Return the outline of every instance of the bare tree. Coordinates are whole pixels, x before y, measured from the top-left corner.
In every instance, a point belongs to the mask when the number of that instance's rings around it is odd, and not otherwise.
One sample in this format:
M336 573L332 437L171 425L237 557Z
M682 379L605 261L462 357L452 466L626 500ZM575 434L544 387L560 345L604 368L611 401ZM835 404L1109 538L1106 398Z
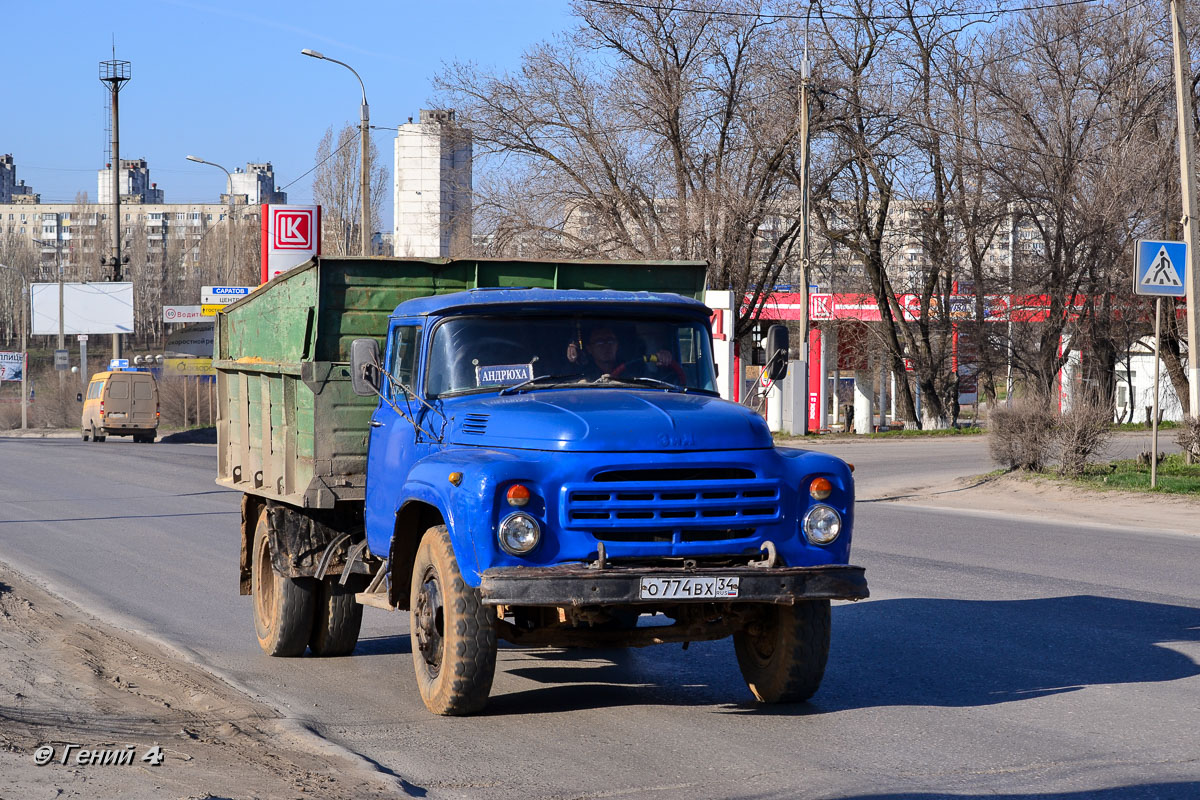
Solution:
M795 39L787 25L754 14L760 3L719 2L710 9L576 3L579 26L559 39L530 49L516 74L491 74L463 62L450 65L435 79L444 105L455 108L463 125L470 128L483 168L474 204L476 221L493 252L589 257L705 259L710 263L709 283L749 299L736 323L736 335L744 335L757 317L769 287L797 263L798 193L788 171L797 156Z
M1039 385L1049 387L1068 356L1058 345L1063 334L1078 336L1076 343L1097 343L1113 309L1104 306L1117 291L1127 295L1127 263L1132 257L1131 241L1138 233L1136 220L1154 217L1155 189L1142 178L1149 122L1160 110L1165 85L1159 64L1170 64L1147 31L1147 21L1132 11L1117 15L1108 7L1037 10L993 32L982 82L1008 147L998 151L993 170L1033 233L1032 247L1014 254L1017 289L1050 298L1040 321L1021 324L1024 340L1018 342L1018 360Z
M346 125L338 132L335 144L333 127L328 128L318 145L316 156L318 164L313 181L314 202L322 206L322 251L329 255L367 255L361 253L361 162L358 126ZM378 149L372 141L368 149L368 170L370 190L369 205L372 233L380 228L380 210L387 187L387 172L380 162Z

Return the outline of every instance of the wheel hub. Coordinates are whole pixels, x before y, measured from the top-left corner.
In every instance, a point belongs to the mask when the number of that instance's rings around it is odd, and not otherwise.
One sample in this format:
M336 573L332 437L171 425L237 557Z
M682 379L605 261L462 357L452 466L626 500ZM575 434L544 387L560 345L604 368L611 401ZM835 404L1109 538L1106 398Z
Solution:
M415 625L414 633L419 651L422 655L432 675L436 675L440 668L442 657L442 647L444 628L444 611L440 586L436 575L431 571L426 573L417 597L416 609L414 609Z

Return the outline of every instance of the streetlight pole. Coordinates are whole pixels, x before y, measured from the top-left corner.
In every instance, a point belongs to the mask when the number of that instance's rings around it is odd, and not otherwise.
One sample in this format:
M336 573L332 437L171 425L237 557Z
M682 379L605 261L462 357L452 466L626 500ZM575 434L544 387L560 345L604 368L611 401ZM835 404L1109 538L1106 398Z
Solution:
M792 409L799 407L804 409L804 422L799 426L793 419L792 432L808 433L808 399L814 390L820 393L820 387L807 386L807 380L814 372L809 363L812 357L809 341L810 333L809 306L810 263L809 256L809 221L810 207L809 174L809 104L808 95L810 76L810 67L807 50L808 43L806 29L805 53L801 63L799 115L799 123L801 142L800 162L801 178L801 196L799 246L801 265L801 304L800 349L807 374L792 376L793 392L805 386L807 395L799 405L793 402ZM823 369L816 372L821 375L820 380L824 380Z
M227 280L231 280L235 274L234 265L234 201L232 189L232 177L229 171L221 165L203 159L193 155L187 155L185 159L197 163L210 165L222 170L227 175L227 193L229 209L228 217L227 244Z
M326 56L317 51L307 48L300 51L303 55L339 64L352 72L360 84L362 95L360 114L360 139L361 151L360 166L361 232L361 255L366 256L370 254L369 244L370 240L369 179L368 159L369 155L369 109L363 81L356 71L346 63Z
M0 268L12 271L22 278L21 328L21 341L20 348L23 360L21 375L21 429L28 429L28 400L27 377L28 370L27 343L27 337L29 306L29 289L28 280L22 272L11 266L0 264Z

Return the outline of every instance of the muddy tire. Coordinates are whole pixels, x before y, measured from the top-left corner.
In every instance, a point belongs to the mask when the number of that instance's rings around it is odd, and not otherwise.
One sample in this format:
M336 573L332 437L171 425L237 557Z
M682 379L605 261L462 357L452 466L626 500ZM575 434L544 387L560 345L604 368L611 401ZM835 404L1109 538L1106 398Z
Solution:
M351 576L344 586L339 583L340 575L320 580L315 605L312 633L308 644L314 655L322 657L334 657L350 655L356 647L361 627L363 607L355 601L355 593L362 590L361 580L356 580L357 576Z
M81 430L81 437L83 442L88 442L90 437L90 433L89 429L85 428Z
M251 590L253 602L255 630L260 646L267 655L282 657L300 656L305 652L313 631L313 622L318 582L311 578L293 578L278 574L273 568L267 518L267 510L264 506L260 511L255 530L251 571Z
M457 565L447 528L442 525L430 528L425 532L415 558L410 595L409 617L415 673L420 695L429 710L438 715L465 715L481 711L486 704L493 680L497 651L496 612L482 604L479 590L466 584Z
M823 677L829 652L831 619L829 600L798 601L794 606L771 605L765 608L762 618L734 634L734 645L739 667L747 685L758 701L765 703L797 703L806 701L817 691Z
M91 438L93 442L97 443L101 443L105 441L106 435L101 434L98 429L94 426L92 426L91 431Z

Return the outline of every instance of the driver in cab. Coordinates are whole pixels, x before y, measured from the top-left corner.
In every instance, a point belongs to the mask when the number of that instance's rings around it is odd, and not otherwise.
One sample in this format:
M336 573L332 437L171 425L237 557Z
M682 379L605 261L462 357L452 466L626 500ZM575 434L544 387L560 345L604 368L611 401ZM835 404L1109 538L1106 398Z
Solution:
M585 348L586 354L580 352L576 342L571 342L567 349L567 358L572 365L584 366L584 374L591 381L606 375L616 380L625 374L635 377L654 377L646 375L646 364L654 364L657 368L655 372L664 372L663 377L686 384L681 368L675 362L669 350L660 349L652 355L623 362L618 358L619 340L613 329L607 326L600 326L591 329L587 335Z

